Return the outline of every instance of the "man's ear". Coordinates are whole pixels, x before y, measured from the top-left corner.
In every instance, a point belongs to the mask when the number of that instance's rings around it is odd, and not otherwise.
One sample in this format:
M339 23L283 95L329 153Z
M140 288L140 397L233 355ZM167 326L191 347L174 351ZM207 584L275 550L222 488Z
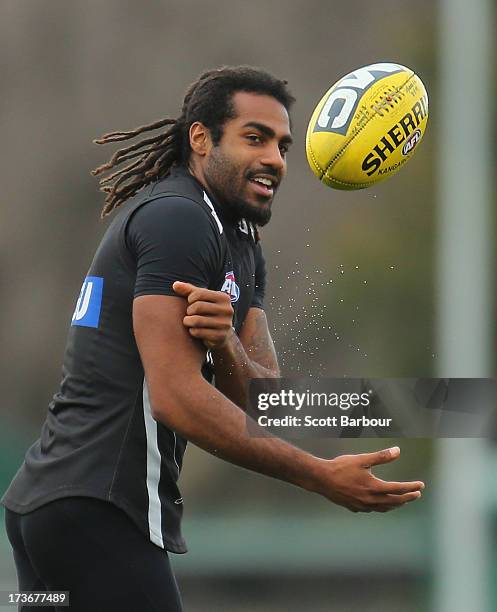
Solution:
M209 151L212 145L209 129L200 122L195 122L190 126L189 133L189 138L190 146L193 152L201 156L205 156Z

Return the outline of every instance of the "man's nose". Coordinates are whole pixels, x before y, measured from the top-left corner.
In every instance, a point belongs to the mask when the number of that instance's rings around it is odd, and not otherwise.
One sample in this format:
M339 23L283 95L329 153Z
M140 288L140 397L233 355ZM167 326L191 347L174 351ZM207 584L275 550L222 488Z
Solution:
M266 147L265 149L263 159L262 157L260 161L262 165L269 166L276 170L280 173L284 171L286 167L286 163L285 159L282 154L278 144L274 144Z

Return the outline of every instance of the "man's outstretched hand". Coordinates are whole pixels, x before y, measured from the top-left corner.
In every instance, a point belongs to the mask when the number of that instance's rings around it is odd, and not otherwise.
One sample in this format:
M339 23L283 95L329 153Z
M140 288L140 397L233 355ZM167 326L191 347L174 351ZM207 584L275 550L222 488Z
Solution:
M391 462L400 456L399 446L375 452L355 455L343 455L331 460L321 459L319 468L316 474L318 485L312 489L339 505L343 506L353 512L386 512L397 508L421 497L421 491L424 487L424 483L420 481L406 482L388 482L375 477L371 472L371 467Z
M178 281L173 283L173 290L180 296L187 299L187 308L183 323L188 330L191 336L202 341L207 348L212 349L221 348L229 339L234 332L232 328L233 314L230 297L227 293L197 287L189 283Z

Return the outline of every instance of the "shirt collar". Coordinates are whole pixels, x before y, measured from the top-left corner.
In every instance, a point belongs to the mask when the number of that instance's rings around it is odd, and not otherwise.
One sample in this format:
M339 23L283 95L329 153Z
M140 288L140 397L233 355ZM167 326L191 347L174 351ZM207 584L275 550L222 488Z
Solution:
M255 228L251 222L247 222L244 218L234 221L228 217L226 215L213 194L209 192L197 178L184 166L176 166L171 172L171 174L180 175L190 179L197 189L202 198L213 211L213 215L217 223L222 227L231 227L236 230L239 234L247 238L252 238L255 242ZM220 234L222 232L220 227Z

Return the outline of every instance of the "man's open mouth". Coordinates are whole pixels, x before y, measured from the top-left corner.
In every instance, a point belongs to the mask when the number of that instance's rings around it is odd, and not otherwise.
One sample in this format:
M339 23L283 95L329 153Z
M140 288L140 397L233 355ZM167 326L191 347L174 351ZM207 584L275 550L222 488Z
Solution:
M273 178L266 176L256 176L249 179L249 180L253 185L256 192L262 195L269 197L273 195L274 189L277 185L277 180Z

